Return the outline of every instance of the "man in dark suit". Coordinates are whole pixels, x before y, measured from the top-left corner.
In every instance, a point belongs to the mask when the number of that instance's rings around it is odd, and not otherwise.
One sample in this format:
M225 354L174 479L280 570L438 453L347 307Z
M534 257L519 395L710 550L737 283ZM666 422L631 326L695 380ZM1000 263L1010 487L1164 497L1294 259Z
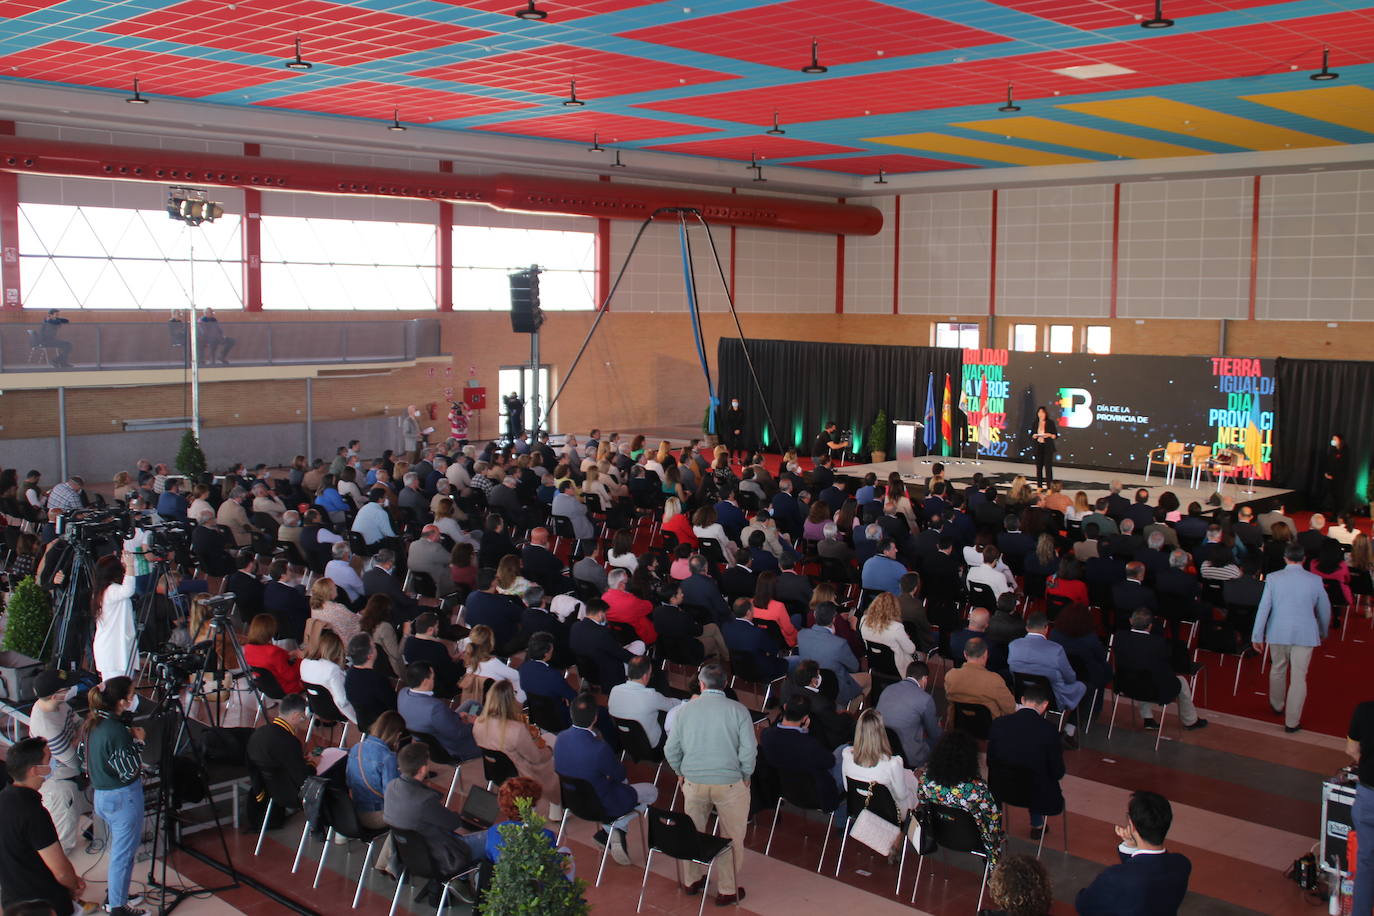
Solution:
M355 711L359 728L365 732L383 712L396 709L397 695L388 675L377 667L379 656L377 648L371 637L365 633L358 633L349 642L347 649L349 666L345 674L345 696ZM389 670L389 665L383 660L382 664Z
M1027 684L1022 689L1017 711L995 719L989 729L988 752L989 787L999 799L1007 788L1007 768L1019 768L1029 772L1030 798L1015 799L1016 803L1028 802L1033 839L1042 837L1046 818L1064 812L1064 800L1059 783L1065 774L1062 742L1058 729L1044 719L1051 697L1043 685Z
M309 715L306 699L303 694L289 694L281 700L275 719L256 728L248 741L246 752L255 800L265 806L269 797L281 803L288 799L299 799L301 787L307 776L312 775L312 767L306 760L299 736L307 726Z
M702 555L694 555L689 562L690 575L681 584L685 605L702 608L711 615L718 624L731 618L729 607L715 579L710 576L710 562Z
M1189 504L1186 514L1174 526L1182 546L1186 546L1190 543L1199 542L1205 537L1208 525L1208 519L1203 515L1201 504L1194 502Z
M1262 549L1263 534L1255 521L1254 509L1247 505L1241 507L1238 511L1236 520L1231 527L1237 541L1242 542L1248 555L1258 555Z
M1130 506L1130 502L1119 494L1124 484L1119 480L1113 480L1109 488L1110 492L1106 498L1105 514L1112 519L1119 522L1125 515Z
M817 457L815 465L810 475L810 489L815 493L819 493L832 485L834 481L834 474L831 466L833 461L828 455Z
M219 577L227 576L234 571L234 560L230 552L231 536L216 524L214 513L209 510L204 510L203 517L192 531L191 542L191 549L194 556L205 568L209 575Z
M797 558L785 553L778 561L780 573L775 584L775 595L778 600L788 603L808 605L812 597L813 589L809 577L796 573Z
M480 624L490 627L493 631L498 646L503 646L517 634L522 616L522 604L511 597L497 593L495 586L495 569L483 568L478 572L475 588L467 597L464 603L462 617L463 624L470 628Z
M1146 567L1146 575L1147 581L1157 584L1159 575L1169 569L1169 554L1170 550L1165 543L1165 535L1157 529L1147 534L1144 548L1136 552L1135 558Z
M485 529L482 534L478 554L480 567L495 569L505 555L519 553L507 532L505 522L501 515L494 512L488 515Z
M1140 608L1148 609L1153 615L1159 612L1158 599L1154 591L1145 585L1145 565L1134 561L1125 565L1126 578L1114 585L1111 592L1112 604L1118 619L1123 620L1130 614Z
M299 644L303 644L305 623L310 617L309 601L299 586L303 573L303 568L289 564L286 560L279 558L273 561L269 569L269 582L263 587L262 609L276 618L279 638L295 640Z
M420 732L435 738L448 754L460 760L466 760L480 756L480 750L472 734L472 716L454 711L447 701L434 696L435 677L434 670L427 662L418 661L407 664L404 676L406 687L401 690L397 699L397 709L410 732Z
M544 697L553 700L562 724L558 732L570 727L569 706L576 696L563 673L549 664L554 652L554 639L550 634L541 632L531 636L526 653L526 660L519 668L519 686L527 695Z
M1149 490L1140 487L1135 493L1134 502L1125 510L1124 518L1132 520L1136 531L1141 531L1154 521L1154 510L1149 504Z
M525 605L523 609L518 632L511 644L525 650L536 633L543 633L551 637L553 644L552 657L548 663L560 669L565 669L575 662L569 644L569 626L555 614L544 608L544 591L538 586L532 586L525 592Z
M621 645L606 625L607 603L599 599L591 599L586 602L586 616L572 626L569 637L571 648L577 658L585 658L595 663L599 687L606 691L626 680L625 665L634 655Z
M1135 558L1144 546L1143 538L1137 533L1137 526L1134 520L1128 517L1121 520L1117 534L1109 535L1106 539L1111 543L1113 555L1127 562Z
M1191 616L1195 611L1195 605L1199 591L1199 585L1197 577L1187 571L1190 558L1186 551L1179 549L1171 552L1168 557L1168 567L1156 574L1154 590L1159 601L1159 611L1173 622Z
M780 688L780 700L784 705L796 696L806 701L811 730L831 752L853 742L856 723L856 718L839 712L832 692L835 682L831 680L831 690L825 689L825 676L818 662L812 659L802 659Z
M1083 578L1094 601L1104 603L1109 599L1115 586L1125 579L1125 561L1116 557L1113 552L1110 543L1103 538L1098 541L1098 556L1089 558L1083 565Z
M424 612L413 621L413 632L404 639L402 646L402 658L408 664L418 661L427 662L435 673L435 692L437 696L448 698L457 695L460 681L465 673L465 665L451 656L447 645L438 638L438 618L433 612Z
M738 598L733 605L735 617L720 628L726 644L732 654L748 655L752 658L757 675L769 681L787 674L787 662L776 655L778 648L773 640L766 632L754 625L752 602L747 598Z
M1122 684L1122 671L1136 672L1140 678L1148 678L1154 689L1154 694L1158 702L1165 705L1178 699L1180 718L1184 728L1190 730L1205 728L1209 722L1199 717L1193 703L1190 686L1183 676L1176 674L1172 665L1170 647L1161 634L1152 633L1153 615L1149 610L1135 610L1130 616L1130 629L1118 631L1114 643L1115 661L1117 669L1117 684L1126 690L1126 685ZM1159 728L1153 717L1154 703L1138 702L1138 710L1147 729Z
M1309 520L1309 528L1296 534L1296 542L1302 546L1309 560L1316 559L1328 537L1321 531L1326 526L1326 517L1320 513L1314 513Z
M242 620L249 621L255 616L263 611L264 588L258 576L257 558L253 547L246 547L239 552L236 562L237 570L228 577L223 591L232 593L236 596L235 605L238 615Z
M779 491L773 497L770 503L772 514L779 530L790 535L794 543L800 543L803 531L803 516L797 500L793 494L791 480L782 476L779 480Z
M1122 862L1101 872L1091 885L1079 892L1075 903L1078 916L1172 916L1177 913L1187 892L1192 865L1185 855L1165 851L1164 842L1172 821L1172 809L1167 799L1153 792L1139 791L1132 794L1128 805L1126 825L1114 828L1121 842L1118 849Z
M747 519L736 501L734 485L728 485L720 489L720 498L714 507L717 514L717 520L731 540L738 541L740 534L747 523Z
M421 604L437 604L433 599L417 599L405 594L396 575L395 554L389 549L383 548L374 555L372 567L362 577L365 595L382 594L390 598L392 603L391 621L398 631L403 623L414 619L421 611Z
M738 548L733 553L734 562L721 573L721 591L727 600L733 600L740 597L752 597L756 591L757 574L750 565L752 558L750 552L744 548Z
M572 582L568 576L566 567L562 560L548 548L549 533L546 528L538 527L531 530L528 544L521 549L521 559L524 577L541 586L548 595L559 594L572 590Z
M816 801L823 810L832 811L839 807L843 799L835 775L835 756L819 737L810 731L810 706L804 697L794 695L783 704L780 722L762 731L759 737L759 748L765 761L778 771L796 775L800 778L810 778L814 785Z
M1014 515L1007 515L1004 520L1004 531L998 535L997 545L1009 567L1018 575L1021 571L1024 558L1035 551L1035 540L1020 530L1019 519Z

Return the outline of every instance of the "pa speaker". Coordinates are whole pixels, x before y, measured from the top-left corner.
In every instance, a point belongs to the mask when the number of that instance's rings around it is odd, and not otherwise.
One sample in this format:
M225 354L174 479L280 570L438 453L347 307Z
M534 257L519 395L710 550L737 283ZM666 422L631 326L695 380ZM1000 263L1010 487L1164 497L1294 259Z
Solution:
M510 287L512 330L517 333L535 333L544 322L539 297L539 270L535 265L530 268L509 275Z

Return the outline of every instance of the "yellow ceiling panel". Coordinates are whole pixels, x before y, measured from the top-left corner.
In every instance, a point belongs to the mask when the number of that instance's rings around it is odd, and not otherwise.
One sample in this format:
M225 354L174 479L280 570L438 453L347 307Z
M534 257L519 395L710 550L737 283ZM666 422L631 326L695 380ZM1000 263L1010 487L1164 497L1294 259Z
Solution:
M1066 103L1058 107L1095 116L1155 129L1190 135L1203 139L1254 150L1269 150L1340 145L1339 141L1218 112L1209 109L1159 97L1147 96L1094 102Z
M1261 94L1241 97L1249 101L1319 120L1374 134L1374 89L1358 85L1346 85L1285 92Z
M1003 119L993 119L954 123L953 126L1003 135L1014 138L1083 149L1126 158L1141 159L1207 155L1205 151L1178 145L1031 116Z
M1052 165L1084 162L1089 160L1061 154L931 132L868 138L870 142L913 148L921 150L1000 162L1016 165Z

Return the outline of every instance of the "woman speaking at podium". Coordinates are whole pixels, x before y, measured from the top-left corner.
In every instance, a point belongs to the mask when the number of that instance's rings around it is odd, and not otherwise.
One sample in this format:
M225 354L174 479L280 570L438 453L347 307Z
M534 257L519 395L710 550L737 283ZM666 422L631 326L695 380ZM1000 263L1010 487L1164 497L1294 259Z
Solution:
M1034 448L1037 486L1042 487L1053 483L1053 464L1056 451L1057 425L1049 416L1048 411L1043 405L1036 409L1036 416L1032 430L1032 436L1035 441Z

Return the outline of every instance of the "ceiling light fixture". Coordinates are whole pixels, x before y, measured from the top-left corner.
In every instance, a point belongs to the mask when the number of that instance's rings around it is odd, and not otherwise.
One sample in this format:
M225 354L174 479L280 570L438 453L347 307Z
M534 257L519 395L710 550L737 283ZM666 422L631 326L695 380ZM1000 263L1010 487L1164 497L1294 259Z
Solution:
M528 4L525 8L514 11L512 15L525 20L542 20L547 18L547 12L537 8L534 0L528 0Z
M879 169L877 178L874 183L880 185L886 184L888 183L885 177L885 172L883 169Z
M395 132L404 132L408 128L399 122L399 109L394 109L393 114L393 122L387 126L387 130Z
M593 139L593 146L588 147L588 151L595 152L604 152L606 149L599 144L598 132L594 132Z
M1000 112L1016 112L1021 110L1021 107L1015 104L1013 100L1013 87L1011 83L1008 83L1007 90L1006 104L996 109Z
M779 116L776 109L773 114L773 123L771 129L766 131L767 134L780 136L785 135L786 131L779 126Z
M583 101L578 99L576 95L576 80L570 81L570 97L562 102L563 107L580 107L586 105Z
M303 60L301 53L301 39L298 34L294 41L295 53L294 58L284 63L284 66L289 69L301 71L310 70L313 65L309 62Z
M139 79L134 76L133 83L133 95L125 99L126 103L142 105L149 104L149 100L141 95L139 85Z
M800 68L800 72L811 74L820 74L828 72L828 68L818 63L818 40L813 37L811 52L811 59L809 64Z
M1162 0L1155 0L1155 8L1153 17L1140 22L1141 28L1154 29L1160 29L1172 27L1175 24L1173 19L1164 18L1162 14Z
M620 150L615 150L615 160L612 164L612 167L623 168L629 167L621 161L621 155Z
M1309 79L1315 81L1325 81L1334 80L1339 77L1339 73L1335 72L1329 70L1329 48L1324 46L1322 56L1322 67L1320 71L1309 75Z

